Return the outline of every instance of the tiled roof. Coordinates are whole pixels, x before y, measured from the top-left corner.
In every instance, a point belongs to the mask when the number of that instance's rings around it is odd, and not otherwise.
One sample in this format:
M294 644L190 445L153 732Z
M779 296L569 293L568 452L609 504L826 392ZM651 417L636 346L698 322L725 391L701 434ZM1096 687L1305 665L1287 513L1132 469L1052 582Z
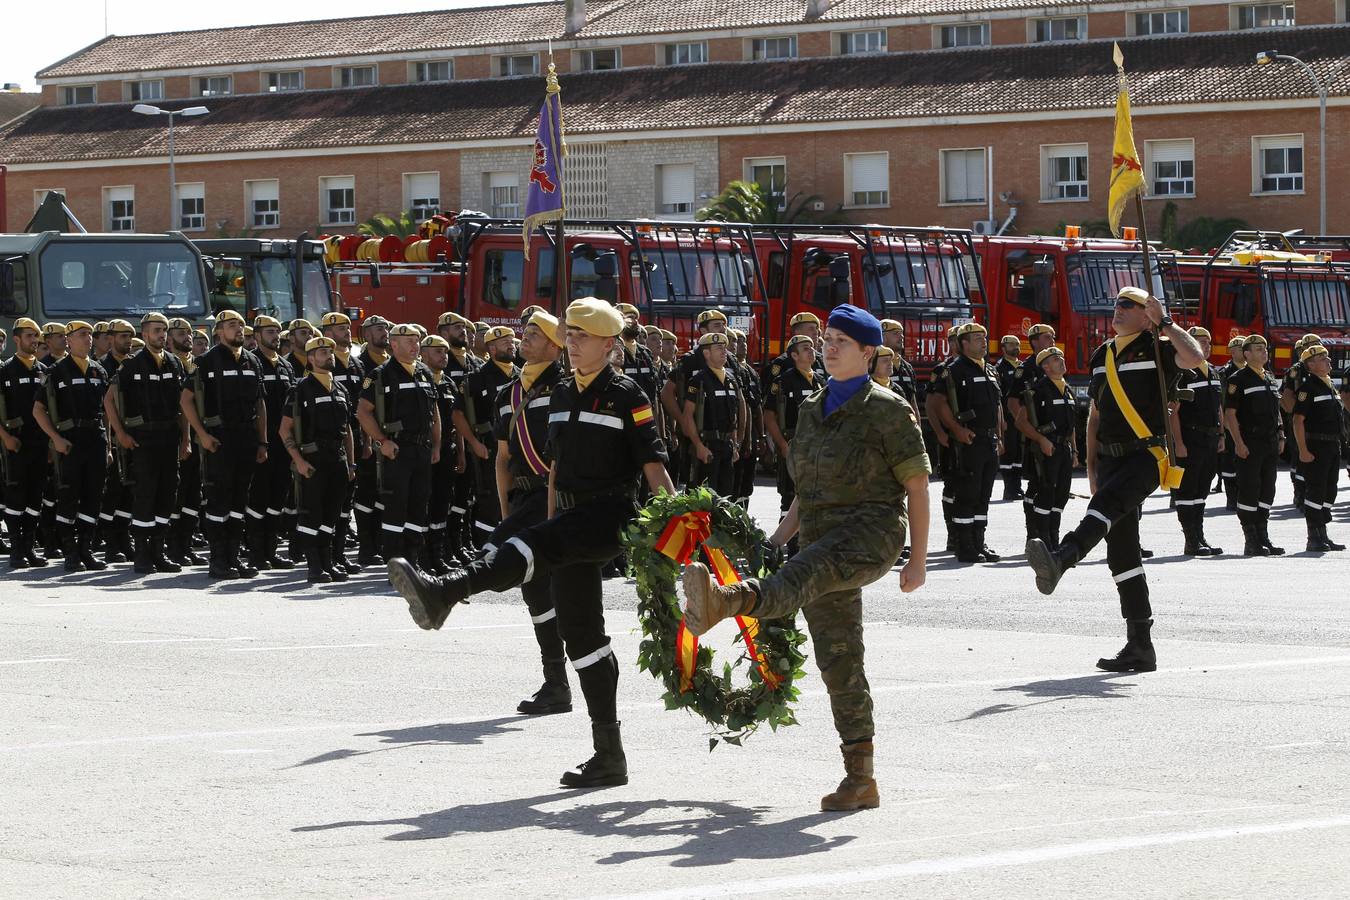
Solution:
M1009 9L1051 9L1068 4L1081 5L1081 0L835 0L819 18L808 18L808 0L594 0L588 3L586 26L576 35L565 35L565 14L562 0L545 0L535 3L200 30L143 35L110 36L40 71L38 78L73 77L215 65L263 64L293 60L410 52L562 40L569 37L594 38L883 18L898 18Z
M775 63L710 64L564 76L565 119L570 134L591 135L628 131L800 124L1085 109L1111 110L1116 88L1109 40L1067 44L986 48L847 58L824 58ZM211 115L182 121L175 130L177 153L184 157L203 153L429 143L531 136L542 95L542 78L518 78L210 99ZM1241 32L1123 40L1135 106L1219 103L1312 97L1307 80L1294 68L1255 66L1254 55L1270 43L1269 32ZM165 130L160 122L132 114L127 104L76 108L44 107L0 131L0 155L6 163L156 156L165 154ZM1350 95L1350 68L1339 65L1350 53L1350 26L1294 29L1281 34L1280 49L1309 61L1337 97Z
M32 93L0 92L0 123L5 123L39 105L41 98L39 94Z

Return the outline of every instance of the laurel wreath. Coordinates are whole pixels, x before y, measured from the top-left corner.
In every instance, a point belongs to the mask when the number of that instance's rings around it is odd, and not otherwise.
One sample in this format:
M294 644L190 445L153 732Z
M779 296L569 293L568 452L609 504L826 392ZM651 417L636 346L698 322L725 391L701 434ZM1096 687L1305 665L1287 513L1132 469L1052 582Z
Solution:
M766 667L780 679L776 687L769 686L742 643L740 658L723 664L720 676L713 671L714 651L700 642L690 688L681 692L676 640L683 614L675 585L682 566L655 548L661 535L672 518L694 511L705 511L711 514L711 534L704 545L721 549L743 577L761 577L770 573L772 565L761 550L764 534L745 510L702 486L674 495L662 491L651 499L622 536L639 596L638 614L644 637L639 646L638 667L661 681L665 688L663 699L668 710L685 709L710 724L709 751L722 742L738 746L764 723L776 731L778 727L797 724L793 706L799 695L796 682L803 674L805 635L795 627L795 619L761 620L754 641ZM744 666L749 671L744 683L737 684L736 671Z

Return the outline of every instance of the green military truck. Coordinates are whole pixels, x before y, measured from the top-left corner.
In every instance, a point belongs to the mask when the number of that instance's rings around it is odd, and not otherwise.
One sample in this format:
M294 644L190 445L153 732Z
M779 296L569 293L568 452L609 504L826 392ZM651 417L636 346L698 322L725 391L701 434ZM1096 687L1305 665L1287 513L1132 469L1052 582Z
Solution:
M324 244L302 238L294 240L251 238L197 239L193 243L205 260L211 312L233 309L251 322L256 315L269 315L284 324L297 318L306 318L317 326L322 315L335 309L324 258Z

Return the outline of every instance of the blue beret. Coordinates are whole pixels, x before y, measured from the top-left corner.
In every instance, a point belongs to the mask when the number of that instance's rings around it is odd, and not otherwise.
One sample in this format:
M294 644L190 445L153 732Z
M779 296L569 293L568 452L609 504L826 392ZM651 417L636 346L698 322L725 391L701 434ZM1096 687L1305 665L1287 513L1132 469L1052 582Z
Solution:
M845 304L835 307L830 313L827 326L843 332L863 346L880 346L883 342L881 325L878 319L866 310L860 307Z

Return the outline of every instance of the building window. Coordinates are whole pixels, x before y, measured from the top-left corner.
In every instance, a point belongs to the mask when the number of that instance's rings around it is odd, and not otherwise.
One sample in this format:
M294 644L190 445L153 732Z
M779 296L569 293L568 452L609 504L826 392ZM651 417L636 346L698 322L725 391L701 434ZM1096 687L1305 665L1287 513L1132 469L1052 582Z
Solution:
M355 223L355 176L330 176L320 178L321 205L323 220L321 224L330 225L350 225Z
M1087 22L1085 17L1059 17L1055 18L1039 19L1034 20L1034 41L1039 42L1051 42L1085 40L1087 36Z
M844 154L845 197L849 198L846 205L853 207L877 207L889 205L888 152L883 152Z
M265 85L267 92L279 92L303 90L304 86L303 70L268 72L265 77Z
M1260 136L1253 138L1255 181L1254 192L1259 193L1301 193L1304 189L1303 135Z
M1047 201L1088 200L1088 144L1066 144L1062 145L1047 145L1042 148L1043 190L1042 199Z
M1187 33L1189 29L1189 14L1187 9L1137 13L1134 15L1135 34L1140 36L1166 34L1174 34Z
M539 70L537 54L527 54L523 55L503 56L495 58L495 74L499 77L537 75Z
M986 46L989 42L988 23L939 26L939 45L943 48L952 48L974 46Z
M104 188L107 231L112 232L128 232L135 231L135 220L134 187L130 186Z
M409 210L414 221L419 222L437 215L441 211L440 196L440 172L424 172L426 173L404 173L404 209Z
M664 48L665 54L665 64L670 65L680 65L704 63L708 61L708 49L707 42L685 42L666 44Z
M751 40L751 59L756 60L768 60L791 59L797 57L797 40L795 36L766 38L759 38Z
M605 218L608 214L608 191L607 146L604 142L570 143L564 165L564 176L569 213L581 218Z
M417 62L413 64L413 81L418 82L443 82L453 80L454 74L453 60L443 60L441 61Z
M490 215L496 218L518 218L520 214L519 195L519 179L517 174L512 172L491 172L484 175L484 193L488 203Z
M205 197L204 182L180 184L176 185L176 190L178 210L178 220L176 227L183 231L200 231L205 229Z
M656 207L661 215L678 216L692 214L694 208L695 190L695 166L691 163L657 165L657 182L659 190Z
M272 228L280 226L279 203L279 182L273 178L268 180L249 181L245 183L250 225L255 228Z
M943 204L965 204L982 203L986 201L986 152L983 148L941 150L941 195Z
M204 97L223 96L232 94L232 76L210 76L197 79L198 95Z
M1291 3L1277 3L1273 4L1259 4L1245 5L1237 7L1237 29L1254 29L1292 27L1296 24L1295 15L1295 5Z
M1155 140L1145 142L1145 155L1149 185L1149 195L1154 196L1195 196L1194 155L1194 140Z
M338 68L338 82L341 87L373 86L377 83L376 66L348 66Z
M587 71L602 71L615 70L621 68L621 56L619 48L603 48L577 51L577 69Z
M887 48L887 32L883 29L848 32L839 35L839 54L844 55L853 55L885 52Z
M163 81L159 79L127 82L127 99L134 102L157 101L164 99Z
M34 190L33 194L34 198L34 212L38 209L46 199L49 194L57 194L68 199L66 190L63 188L42 188Z
M62 105L68 106L92 104L96 102L96 93L94 85L74 85L61 88Z
M786 209L786 157L773 157L751 158L744 160L744 180L760 184L769 197L777 199L776 205L779 210Z

